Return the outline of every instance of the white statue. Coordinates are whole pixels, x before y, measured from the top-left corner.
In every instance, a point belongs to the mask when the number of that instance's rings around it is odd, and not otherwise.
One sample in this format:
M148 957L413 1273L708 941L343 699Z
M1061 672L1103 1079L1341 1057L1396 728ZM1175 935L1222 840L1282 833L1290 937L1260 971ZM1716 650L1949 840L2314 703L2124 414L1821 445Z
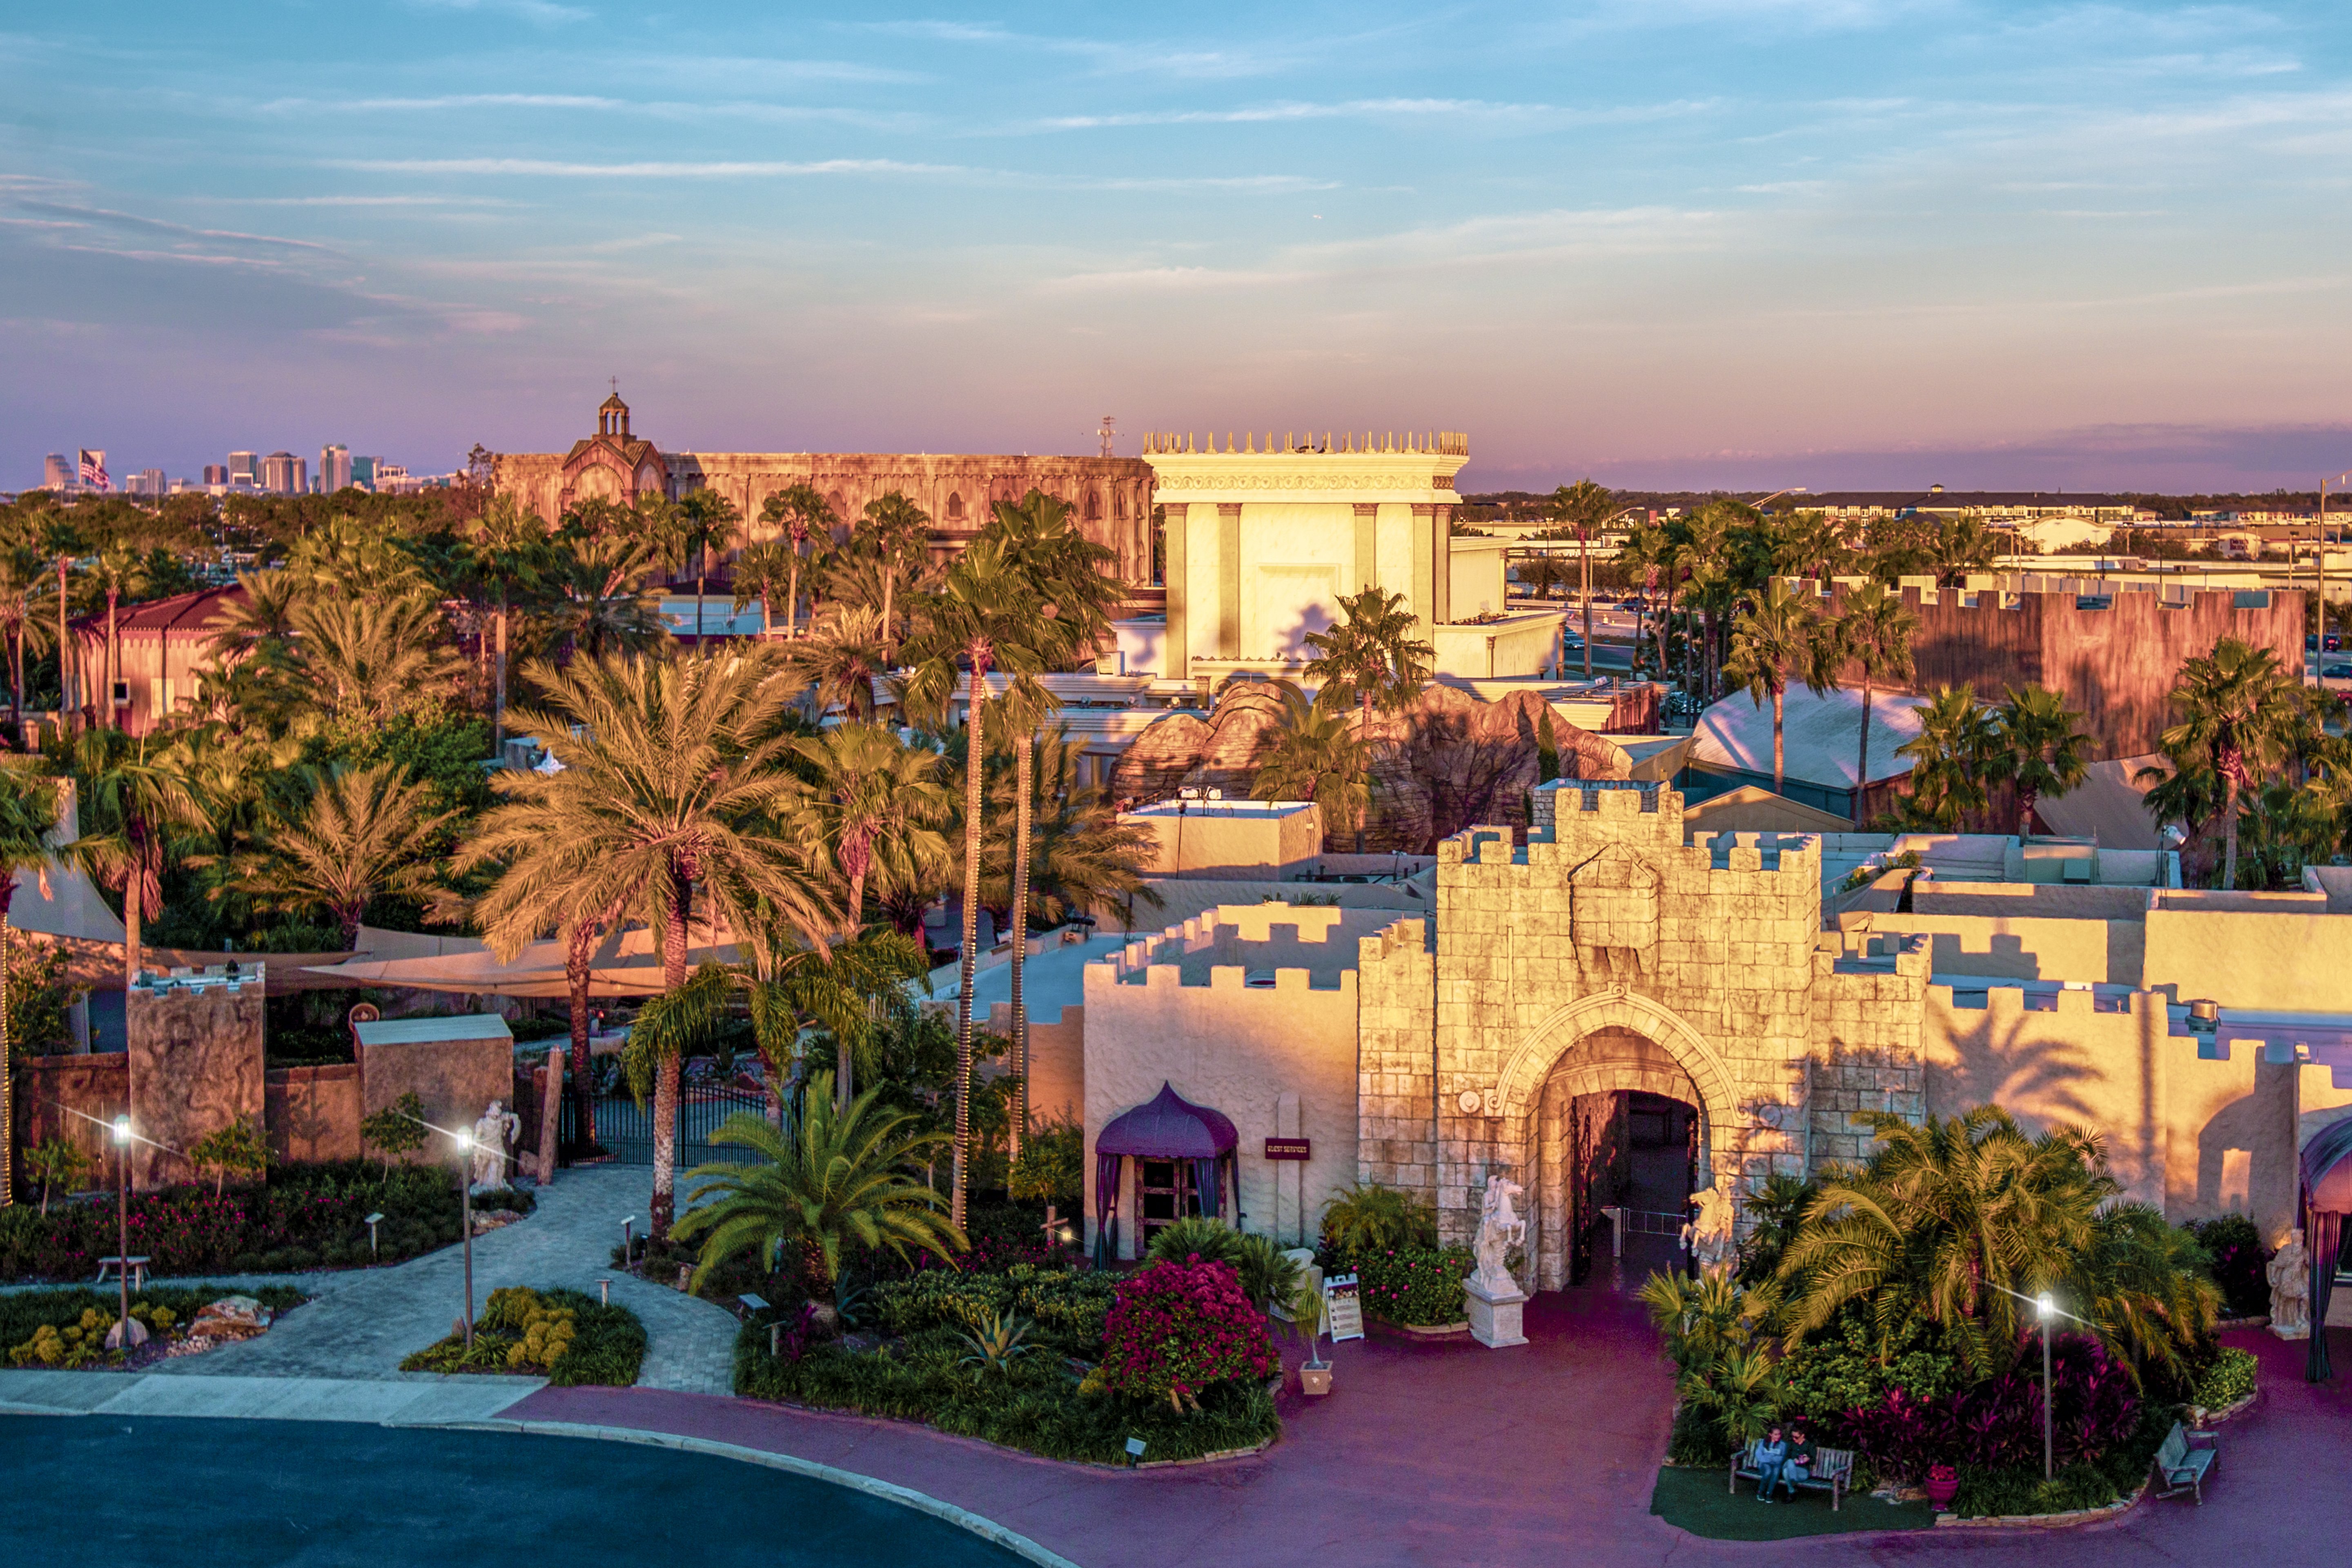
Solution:
M472 1129L471 1183L476 1189L508 1185L511 1145L520 1134L520 1117L504 1110L502 1101L494 1100Z
M1695 1261L1702 1270L1725 1266L1734 1251L1736 1209L1729 1193L1719 1184L1693 1194L1691 1201L1696 1207L1696 1214L1684 1228L1684 1237Z
M1507 1265L1509 1248L1525 1244L1526 1222L1517 1215L1511 1199L1523 1194L1523 1187L1500 1174L1490 1175L1485 1190L1480 1223L1475 1244L1475 1268L1471 1283L1490 1297L1516 1296L1521 1293Z
M2286 1240L2267 1263L2265 1272L2272 1291L2270 1326L2273 1332L2284 1339L2303 1339L2309 1335L2309 1261L2302 1227L2291 1229Z

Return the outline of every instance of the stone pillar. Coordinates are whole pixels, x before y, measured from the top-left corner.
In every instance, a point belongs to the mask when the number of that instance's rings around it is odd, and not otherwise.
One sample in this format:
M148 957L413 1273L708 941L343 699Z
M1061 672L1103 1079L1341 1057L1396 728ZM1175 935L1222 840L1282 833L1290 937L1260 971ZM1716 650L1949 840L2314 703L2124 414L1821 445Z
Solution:
M1161 679L1174 680L1189 679L1190 630L1188 566L1189 507L1181 502L1164 507L1165 593L1166 628L1163 643Z
M566 1053L562 1047L550 1049L545 1066L540 1123L540 1138L535 1173L537 1182L542 1184L551 1184L555 1171L560 1141Z
M1218 503L1218 591L1217 656L1228 659L1242 658L1241 552L1242 506L1238 503Z
M132 1185L143 1190L196 1178L196 1169L181 1152L205 1136L247 1117L261 1127L265 1112L264 1051L264 979L258 965L232 980L224 972L157 977L151 973L125 994L130 1113L139 1142L133 1144Z

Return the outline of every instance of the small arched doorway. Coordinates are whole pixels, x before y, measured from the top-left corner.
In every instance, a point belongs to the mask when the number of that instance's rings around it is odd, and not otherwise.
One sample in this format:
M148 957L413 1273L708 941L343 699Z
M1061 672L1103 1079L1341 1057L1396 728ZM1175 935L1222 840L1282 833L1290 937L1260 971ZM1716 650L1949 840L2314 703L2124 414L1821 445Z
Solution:
M1536 1289L1559 1289L1616 1281L1631 1289L1654 1271L1680 1267L1679 1230L1693 1192L1706 1184L1706 1126L1702 1097L1687 1072L1664 1048L1632 1028L1606 1027L1585 1033L1567 1046L1543 1081L1534 1110L1534 1208L1529 1264ZM1612 1209L1622 1212L1623 1254L1616 1257Z

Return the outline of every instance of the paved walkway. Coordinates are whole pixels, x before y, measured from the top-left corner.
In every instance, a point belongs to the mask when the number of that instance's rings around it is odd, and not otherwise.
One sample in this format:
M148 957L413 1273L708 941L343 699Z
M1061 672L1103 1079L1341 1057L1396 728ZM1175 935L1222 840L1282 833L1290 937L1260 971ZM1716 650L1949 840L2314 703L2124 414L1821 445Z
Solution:
M730 1394L736 1319L712 1303L635 1279L609 1265L625 1217L637 1216L640 1234L650 1192L648 1173L640 1167L605 1165L564 1172L537 1194L539 1209L530 1217L477 1238L473 1248L476 1310L502 1286L567 1287L594 1294L602 1279L612 1280L612 1300L637 1313L650 1343L639 1385L655 1389L717 1394ZM285 1316L268 1334L198 1355L162 1363L141 1375L150 1378L293 1378L370 1382L439 1379L438 1374L400 1373L400 1360L448 1333L458 1316L463 1288L462 1247L451 1247L394 1267L291 1276L210 1276L156 1283L293 1284L318 1298ZM17 1374L0 1373L0 1401L6 1401ZM176 1414L239 1414L181 1409Z
M1604 1293L1566 1292L1530 1303L1527 1349L1495 1352L1465 1342L1422 1345L1384 1338L1338 1347L1335 1395L1312 1404L1285 1393L1286 1440L1248 1461L1127 1473L1053 1464L902 1424L649 1390L543 1389L510 1405L500 1419L662 1431L799 1457L912 1488L986 1516L1087 1568L1197 1568L1197 1563L1558 1564L1608 1568L1744 1561L1830 1568L1958 1558L2032 1563L2035 1568L2116 1568L2149 1563L2298 1563L2340 1561L2352 1524L2352 1376L2318 1390L2300 1382L2300 1350L2256 1331L2228 1336L2263 1357L2263 1404L2228 1427L2219 1475L2202 1509L2186 1502L2147 1502L2114 1523L2054 1531L1944 1530L1756 1543L1697 1541L1647 1513L1665 1442L1671 1379L1636 1309ZM2352 1332L2340 1331L2339 1365L2352 1366Z

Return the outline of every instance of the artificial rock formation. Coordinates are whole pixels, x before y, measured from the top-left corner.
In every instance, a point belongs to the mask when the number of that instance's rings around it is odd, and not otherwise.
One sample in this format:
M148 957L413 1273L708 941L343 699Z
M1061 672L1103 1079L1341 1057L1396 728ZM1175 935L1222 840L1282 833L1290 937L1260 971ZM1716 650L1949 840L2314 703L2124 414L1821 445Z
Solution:
M1432 684L1403 710L1370 714L1374 787L1366 823L1368 850L1431 853L1436 841L1474 825L1527 826L1527 795L1542 778L1538 734L1547 706L1537 694L1522 691L1492 704L1452 687ZM1225 688L1206 721L1192 713L1174 712L1148 727L1120 760L1110 782L1114 796L1146 802L1171 797L1181 787L1217 788L1228 798L1247 798L1282 720L1284 700L1271 681L1237 681ZM1628 775L1629 761L1620 749L1553 714L1552 724L1560 777L1621 780ZM1327 847L1341 852L1351 846L1335 837ZM1364 728L1360 714L1351 717L1351 727Z

